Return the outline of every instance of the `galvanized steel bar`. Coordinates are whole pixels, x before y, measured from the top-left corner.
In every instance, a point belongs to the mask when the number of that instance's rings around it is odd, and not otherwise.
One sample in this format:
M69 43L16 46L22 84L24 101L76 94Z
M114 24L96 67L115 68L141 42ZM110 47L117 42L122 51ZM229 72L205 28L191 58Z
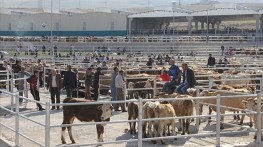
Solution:
M220 130L221 118L220 114L221 114L220 108L221 104L220 99L220 95L217 95L216 103L217 101L216 105L217 103L216 109L217 113L216 111L216 147L220 147Z

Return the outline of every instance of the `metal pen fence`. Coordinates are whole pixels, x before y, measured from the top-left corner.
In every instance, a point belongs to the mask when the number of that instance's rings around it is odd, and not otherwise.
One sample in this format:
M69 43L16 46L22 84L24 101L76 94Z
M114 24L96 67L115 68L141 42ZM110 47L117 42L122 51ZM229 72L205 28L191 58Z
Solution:
M119 143L138 142L138 146L141 147L143 146L143 141L157 140L164 139L182 138L187 137L207 137L212 135L216 135L216 147L221 145L220 139L220 135L224 134L243 133L244 131L238 131L220 132L220 121L221 117L220 110L222 107L230 109L236 109L229 107L221 106L220 100L223 98L238 98L236 97L242 98L257 97L258 108L258 112L253 112L245 110L241 110L249 113L250 114L257 114L258 120L258 125L256 130L257 134L257 138L256 142L261 144L261 94L242 95L230 96L221 96L219 95L211 97L205 97L183 98L178 99L170 98L166 98L165 101L189 100L193 100L194 101L202 99L206 99L211 98L216 99L216 108L217 112L216 115L200 115L181 117L173 117L161 118L147 119L143 118L143 111L142 107L145 102L154 101L162 101L165 99L142 99L123 101L101 102L78 103L56 104L44 103L37 101L31 100L24 97L20 97L16 94L7 92L2 90L6 94L16 96L16 110L15 112L5 108L5 107L1 106L1 108L15 115L15 128L11 128L7 125L1 122L0 123L3 126L14 132L15 132L15 142L18 147L19 145L19 136L24 137L32 142L37 144L40 146L50 147L50 128L73 126L91 125L102 124L122 123L133 122L138 122L138 139L123 140L117 141L111 141L95 143L88 144L66 145L61 146L88 146L95 145L112 144ZM139 115L138 120L122 121L100 122L90 122L79 124L50 125L50 110L49 112L51 106L66 106L81 105L104 104L125 103L129 102L138 102L139 106ZM195 118L197 119L205 117L210 117L208 116L216 117L216 132L209 133L193 134L184 135L178 136L171 136L148 138L142 138L142 123L145 121L171 119L178 119ZM45 124L38 122L20 114L19 113L19 107L18 100L19 98L28 99L28 101L36 102L46 106L45 120ZM44 144L39 143L30 137L25 135L19 131L19 117L21 117L39 125L45 128L45 139ZM228 114L224 116L230 116L235 114ZM197 104L195 107L199 107Z
M73 126L90 125L110 123L115 123L132 122L136 121L139 125L138 134L138 139L127 140L115 141L110 141L102 143L98 143L77 145L64 145L67 146L86 146L90 145L111 144L117 143L138 142L138 147L142 147L142 142L144 141L164 139L175 138L190 137L207 136L212 135L216 135L216 146L220 146L220 134L234 133L238 133L240 131L224 132L220 132L220 117L224 115L219 114L221 108L228 108L220 105L220 98L234 98L231 96L220 96L212 97L217 99L216 109L217 111L216 115L199 115L199 99L204 99L204 97L186 98L180 98L180 100L184 100L188 99L195 100L196 106L195 104L196 116L171 118L170 119L189 118L196 118L196 124L198 129L199 122L199 118L213 116L211 117L216 117L216 133L199 134L195 134L180 136L171 136L151 138L142 138L142 122L152 120L150 119L143 119L143 115L142 107L144 102L153 101L160 101L162 100L150 99L144 99L132 100L105 102L80 103L76 104L69 103L67 104L50 104L49 102L45 103L29 99L26 97L21 97L17 95L14 91L10 92L4 90L0 90L11 97L11 106L15 104L15 105L16 106L10 110L1 105L1 109L3 109L14 115L15 115L15 128L12 128L2 122L0 122L1 125L16 133L15 134L15 142L18 147L19 143L19 136L22 136L31 141L41 146L50 147L50 129L52 128L66 126ZM130 121L120 121L88 123L81 124L63 125L50 125L50 107L55 106L81 105L96 104L101 104L112 103L110 104L119 103L127 103L130 102L139 102L139 115L138 120ZM32 102L39 103L46 106L45 120L45 124L44 124L20 114L19 113L19 98L25 99L27 101ZM26 119L41 126L45 128L45 138L44 145L36 141L29 136L27 136L19 131L19 117ZM258 112L253 112L256 113L258 118L257 134L257 143L261 143L261 100L261 94L254 95L239 95L233 97L245 98L252 97L257 97L258 108ZM262 93L262 78L249 78L248 80L260 80L260 90ZM209 84L208 88L210 89L213 84L215 80L209 77ZM135 90L152 90L156 92L156 86L152 88L136 89ZM16 80L20 80L11 78L9 81L12 81L11 84ZM176 99L165 99L168 101L176 101ZM156 120L169 119L169 118L160 118L158 119L153 119ZM223 79L226 80L243 80L241 79ZM233 114L226 114L223 116L229 116ZM228 109L233 109L240 110L242 109L230 108ZM243 110L241 111L246 111L251 113L251 111ZM155 80L154 84L155 86L157 82ZM133 90L135 89L125 89L128 90ZM197 88L198 93L199 93L198 86ZM15 99L15 103L12 100ZM14 108L16 109L14 113Z

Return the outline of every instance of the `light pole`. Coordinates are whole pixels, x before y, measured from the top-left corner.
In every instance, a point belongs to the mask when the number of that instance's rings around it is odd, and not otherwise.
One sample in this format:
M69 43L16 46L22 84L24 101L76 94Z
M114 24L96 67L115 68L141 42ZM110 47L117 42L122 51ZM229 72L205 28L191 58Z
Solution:
M208 8L207 10L207 28L206 41L208 44L209 35L208 37L209 33L209 26L208 13Z
M50 30L51 29L50 31L51 35L50 33L51 38L50 43L50 50L52 50L52 55L51 53L52 59L52 61L53 65L55 61L54 60L54 55L53 40L53 4L52 0L51 1L51 21L50 28L51 26Z
M174 37L174 26L175 22L174 13L176 5L176 1L172 1L172 6L173 18L172 23L173 21L173 38L172 36L173 40L173 51L174 49L174 40L175 42Z

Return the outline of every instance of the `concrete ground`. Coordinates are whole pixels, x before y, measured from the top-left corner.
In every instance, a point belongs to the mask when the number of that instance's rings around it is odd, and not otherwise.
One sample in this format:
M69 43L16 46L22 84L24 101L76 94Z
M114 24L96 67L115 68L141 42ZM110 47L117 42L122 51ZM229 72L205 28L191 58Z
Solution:
M249 118L245 116L244 126L248 126L244 128L238 127L234 127L226 124L223 132L230 131L242 131L242 133L238 133L226 135L221 135L221 146L240 146L238 147L248 146L250 147L263 146L263 144L256 145L253 138L254 133L249 131L248 122L249 124ZM214 146L216 142L215 136L209 136L207 137L195 137L179 138L178 140L168 139L165 140L165 145L161 145L159 140L158 145L154 145L149 141L143 142L143 147L150 147L154 146L163 147L182 146L189 147L210 146ZM105 128L104 139L105 142L112 141L128 140L132 139L137 138L137 135L130 135L127 131L129 127L128 123L122 123L118 124L107 124ZM97 137L96 128L94 124L89 126L73 126L73 135L77 144L82 144L97 143ZM44 145L45 135L45 128L30 121L20 118L20 131L34 140ZM45 124L45 115L46 111L37 111L35 103L29 102L25 109L25 104L20 106L20 112L25 116L38 121ZM61 132L61 128L52 128L50 132L50 146L62 146L60 138ZM14 128L15 124L15 119L14 115L9 114L2 110L0 112L0 122L1 122L13 128ZM51 125L61 125L63 117L62 113L62 109L58 110L51 110ZM0 131L1 137L10 142L15 142L15 133L0 125ZM207 122L203 122L200 126L198 134L203 133L208 133L215 132L216 129L215 122L211 122L209 125ZM123 120L127 120L128 116L127 112L124 113L120 112L114 112L111 121ZM10 106L10 98L5 94L0 94L0 105L9 108ZM19 142L22 147L38 147L39 145L33 143L21 136ZM132 143L126 143L114 144L102 145L108 147L137 147L137 142ZM49 94L47 90L41 88L41 101L46 102L50 101ZM190 128L190 133L197 134L197 129L195 126L194 122L192 122ZM233 120L232 116L225 117L225 122L237 124L239 123ZM67 145L71 145L67 132L66 133L66 137ZM65 99L65 94L62 92L61 100ZM208 110L205 106L204 114L207 114ZM0 143L0 147L6 147L1 141ZM29 97L32 98L31 94L29 92ZM81 123L76 120L75 123ZM178 122L176 125L178 126Z

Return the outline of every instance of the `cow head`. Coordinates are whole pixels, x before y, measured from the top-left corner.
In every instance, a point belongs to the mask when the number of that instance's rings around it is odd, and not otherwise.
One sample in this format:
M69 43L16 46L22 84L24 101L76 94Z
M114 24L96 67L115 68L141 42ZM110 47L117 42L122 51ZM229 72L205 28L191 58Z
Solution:
M135 84L133 82L129 82L128 85L128 89L134 89Z
M110 118L112 114L113 108L114 107L110 104L104 104L99 106L98 105L98 109L102 111L101 120L106 120Z
M144 88L153 88L153 87L150 80L148 79L145 84Z
M252 110L253 107L257 105L257 99L253 98L250 98L246 100L242 100L242 103L246 106L247 110Z

